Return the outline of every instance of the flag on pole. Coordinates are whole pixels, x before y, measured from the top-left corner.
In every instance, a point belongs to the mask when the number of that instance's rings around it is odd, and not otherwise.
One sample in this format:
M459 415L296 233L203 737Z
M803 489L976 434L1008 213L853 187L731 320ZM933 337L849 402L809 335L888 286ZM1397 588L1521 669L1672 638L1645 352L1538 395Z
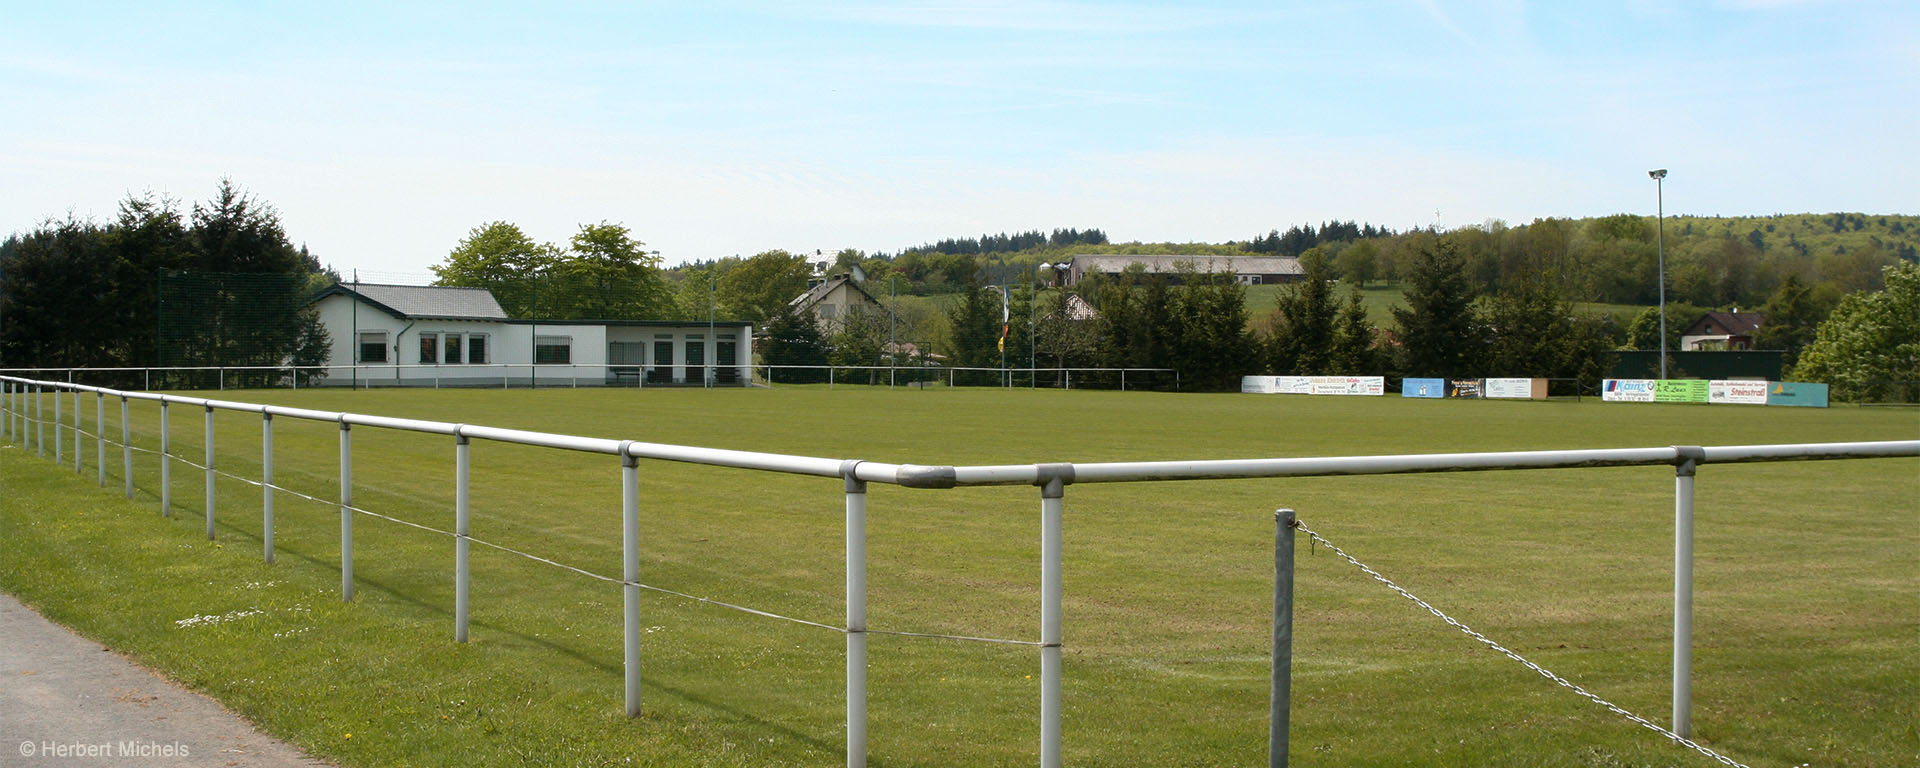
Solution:
M1009 332L1010 310L1010 292L1009 287L1003 285L1003 307L1002 330L998 342L999 351L1004 355L1006 342Z

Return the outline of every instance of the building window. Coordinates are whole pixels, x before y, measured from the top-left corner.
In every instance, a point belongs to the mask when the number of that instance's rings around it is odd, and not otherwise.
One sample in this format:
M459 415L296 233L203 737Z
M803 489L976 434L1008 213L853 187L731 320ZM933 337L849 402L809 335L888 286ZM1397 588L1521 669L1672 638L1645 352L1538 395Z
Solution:
M542 364L571 364L571 338L563 336L536 336L535 362Z
M358 342L358 363L388 363L387 346L387 334L384 330L375 332L360 332Z
M487 345L488 337L484 334L474 334L467 337L467 362L471 364L483 364L487 362Z
M420 347L419 364L435 364L439 363L438 346L439 334L421 333L420 338Z
M459 364L462 359L462 337L458 334L447 334L444 341L444 360L449 364Z

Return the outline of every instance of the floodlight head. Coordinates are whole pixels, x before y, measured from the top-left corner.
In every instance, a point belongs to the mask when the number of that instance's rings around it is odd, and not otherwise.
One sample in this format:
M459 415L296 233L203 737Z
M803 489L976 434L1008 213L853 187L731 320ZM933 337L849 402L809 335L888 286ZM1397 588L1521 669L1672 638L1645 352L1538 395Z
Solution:
M1657 169L1649 171L1650 178L1657 180L1661 180L1665 178L1668 172L1667 169Z

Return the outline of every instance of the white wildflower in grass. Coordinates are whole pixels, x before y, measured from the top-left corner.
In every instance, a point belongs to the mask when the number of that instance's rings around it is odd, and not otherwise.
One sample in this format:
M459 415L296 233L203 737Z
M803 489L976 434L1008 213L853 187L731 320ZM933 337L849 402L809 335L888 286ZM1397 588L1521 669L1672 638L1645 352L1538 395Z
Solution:
M176 627L183 628L214 625L261 614L265 611L249 608L218 615L198 615L175 621Z

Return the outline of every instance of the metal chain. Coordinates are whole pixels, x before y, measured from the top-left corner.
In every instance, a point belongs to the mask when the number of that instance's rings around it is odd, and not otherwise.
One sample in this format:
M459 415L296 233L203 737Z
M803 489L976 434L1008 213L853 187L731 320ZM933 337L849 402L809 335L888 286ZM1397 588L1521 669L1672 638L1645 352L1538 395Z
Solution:
M1694 750L1727 766L1745 768L1749 767L1632 713L1598 696L1510 650L1449 616L1358 560L1303 524L1296 522L1296 527L1309 536L1311 541L1327 546L1330 550L1374 579L1475 640L1521 664L1563 687L1639 725L1656 732L1681 745Z

